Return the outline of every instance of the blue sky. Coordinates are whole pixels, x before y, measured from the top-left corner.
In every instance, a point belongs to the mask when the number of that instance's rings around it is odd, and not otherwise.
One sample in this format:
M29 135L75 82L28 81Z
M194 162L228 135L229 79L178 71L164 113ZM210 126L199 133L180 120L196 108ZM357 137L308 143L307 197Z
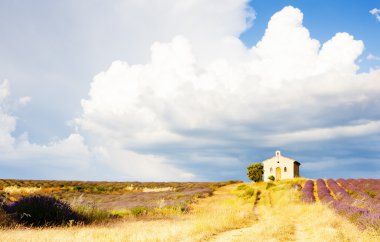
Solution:
M378 22L373 15L369 14L369 10L379 8L379 1L363 0L365 1L348 0L320 1L316 0L302 1L303 0L293 1L274 0L268 1L252 0L250 4L257 14L253 27L249 29L241 35L241 39L249 46L256 44L262 36L266 28L268 22L273 13L279 11L284 7L290 5L301 9L304 14L304 24L310 31L312 37L317 39L322 42L326 41L332 37L336 32L347 32L359 39L365 41L365 49L361 58L364 61L359 64L362 71L368 71L368 69L379 65L379 63L375 63L367 60L366 57L370 54L379 56L380 48L378 41L380 37L380 27Z
M244 1L129 1L65 1L55 2L38 0L34 1L0 1L0 177L30 179L133 180L211 180L246 179L245 169L248 164L266 159L280 149L283 155L292 157L302 162L301 175L308 177L380 177L380 109L380 45L380 0L352 1Z

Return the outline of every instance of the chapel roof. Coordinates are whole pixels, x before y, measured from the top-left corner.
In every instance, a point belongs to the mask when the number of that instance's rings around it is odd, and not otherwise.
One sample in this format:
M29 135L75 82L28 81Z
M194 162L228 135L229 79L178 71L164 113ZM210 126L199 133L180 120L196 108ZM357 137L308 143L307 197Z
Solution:
M284 162L284 160L288 162L292 162L297 164L300 165L300 163L294 159L289 157L283 156L282 156L280 151L276 151L274 156L263 161L263 163L267 162L268 161L279 159L283 160Z

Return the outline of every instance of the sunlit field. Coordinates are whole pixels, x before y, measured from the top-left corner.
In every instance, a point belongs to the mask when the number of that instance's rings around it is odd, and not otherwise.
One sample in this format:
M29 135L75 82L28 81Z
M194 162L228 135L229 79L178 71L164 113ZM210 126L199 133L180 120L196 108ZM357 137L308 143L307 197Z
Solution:
M211 190L206 194L194 196L186 205L186 209L181 209L177 206L164 205L165 199L157 200L157 206L151 208L139 206L133 208L117 210L97 210L88 216L98 214L98 218L89 223L42 227L34 227L13 223L2 223L0 233L0 241L379 241L380 231L380 221L375 219L370 222L363 222L368 213L360 211L368 210L372 213L377 214L379 192L378 188L379 180L341 180L314 181L301 178L268 183L263 182L255 183L202 183ZM145 194L149 192L162 195L179 190L185 191L184 187L191 186L187 183L175 185L163 183L155 186L145 184ZM333 202L358 207L359 212L354 215L340 210L330 201L326 203L321 193L321 181L325 182ZM32 193L37 193L46 188L31 187L29 183L25 188L13 186L12 191L8 186L2 187L2 198L13 196L15 192L22 192L23 196L28 196ZM336 191L335 183L350 195L351 200ZM0 218L4 221L11 218L3 211ZM83 213L83 206L76 207L72 203L73 209ZM144 193L143 189L137 192L132 189L130 193ZM316 197L312 199L305 199L311 195ZM123 198L123 193L114 195ZM81 196L81 192L77 192L76 196ZM177 200L181 200L181 196L177 196ZM313 185L310 193L310 184ZM12 204L8 199L7 203Z

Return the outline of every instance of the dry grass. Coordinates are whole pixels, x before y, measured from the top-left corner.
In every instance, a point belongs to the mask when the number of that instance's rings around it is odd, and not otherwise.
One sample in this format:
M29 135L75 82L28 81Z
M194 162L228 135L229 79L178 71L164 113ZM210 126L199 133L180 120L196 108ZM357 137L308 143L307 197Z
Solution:
M3 191L11 195L16 194L22 194L27 195L39 192L40 190L41 192L41 188L35 187L21 187L13 186L10 186L3 188Z
M281 242L286 241L313 241L317 242L322 241L326 242L347 241L361 241L365 242L374 241L380 241L380 237L379 231L361 231L355 225L350 223L344 218L339 216L323 204L318 203L312 204L306 204L299 202L299 192L290 188L290 184L296 181L283 181L277 183L268 190L264 189L268 186L264 183L254 184L250 185L255 189L259 189L262 191L261 198L256 210L258 221L248 228L242 229L221 234L212 239L212 241L277 241ZM302 180L297 181L302 183Z
M171 187L165 187L157 188L159 187L150 188L146 187L141 190L144 192L162 192L171 191L175 191L175 188Z
M132 184L133 185L127 186L124 189L124 190L129 191L146 192L163 192L172 191L176 191L176 188L172 187L137 187Z
M361 231L357 227L335 213L323 204L306 204L299 202L299 191L290 188L293 183L304 183L304 178L290 181L275 182L273 186L268 187L266 183L262 183L239 185L239 184L223 187L217 190L212 197L205 198L192 205L191 212L187 214L175 213L171 216L160 219L144 218L129 218L123 221L107 224L78 227L37 229L19 228L5 230L0 230L0 241L280 241L356 241L380 241L380 231ZM254 207L255 197L259 189L261 191L259 203ZM157 213L165 213L165 211L157 211Z
M214 196L199 200L199 203L193 204L190 214L174 217L170 219L158 220L136 220L120 222L101 226L91 226L64 228L56 228L34 229L19 228L8 230L0 230L0 241L180 241L201 241L223 231L237 228L248 225L253 220L252 203L248 200L230 193L235 189L236 185L231 185L219 189Z

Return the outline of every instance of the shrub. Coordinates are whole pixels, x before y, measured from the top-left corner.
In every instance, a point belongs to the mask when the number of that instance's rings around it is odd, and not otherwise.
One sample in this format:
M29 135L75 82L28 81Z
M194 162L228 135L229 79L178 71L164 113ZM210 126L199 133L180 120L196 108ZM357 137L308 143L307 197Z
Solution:
M271 182L268 182L266 186L266 190L270 189L271 187L275 186L275 184Z
M250 198L254 196L255 194L255 190L253 188L247 187L245 190L244 195L246 198Z
M137 217L140 216L147 214L148 210L146 207L138 206L140 207L135 207L131 209L130 210L130 211L132 215Z
M291 187L292 188L299 191L303 188L302 187L300 184L296 183L294 184L292 184Z
M244 190L246 187L246 185L244 184L240 185L237 187L237 190Z
M260 163L254 163L256 164L252 164L247 167L247 175L249 179L256 182L261 181L262 181L263 171L263 165Z
M80 192L84 191L84 187L80 186L75 186L74 188L73 186L73 191L77 191Z
M0 228L5 227L7 227L15 225L15 224L14 220L11 217L11 216L6 213L1 207L0 210Z
M366 191L364 192L370 196L370 197L374 198L376 195L376 193L372 191Z
M113 218L117 218L119 216L115 216L110 213L110 212L96 208L95 206L87 205L83 205L75 207L74 206L75 211L81 215L83 217L85 217L87 222L90 223L102 222Z
M276 178L272 175L268 177L269 180L274 181L275 179Z
M25 225L36 226L42 226L63 225L77 223L80 221L85 221L84 217L73 211L69 205L56 199L52 197L42 196L28 196L30 197L25 197L9 205L5 205L4 208L7 213L12 215L16 220L17 222Z

